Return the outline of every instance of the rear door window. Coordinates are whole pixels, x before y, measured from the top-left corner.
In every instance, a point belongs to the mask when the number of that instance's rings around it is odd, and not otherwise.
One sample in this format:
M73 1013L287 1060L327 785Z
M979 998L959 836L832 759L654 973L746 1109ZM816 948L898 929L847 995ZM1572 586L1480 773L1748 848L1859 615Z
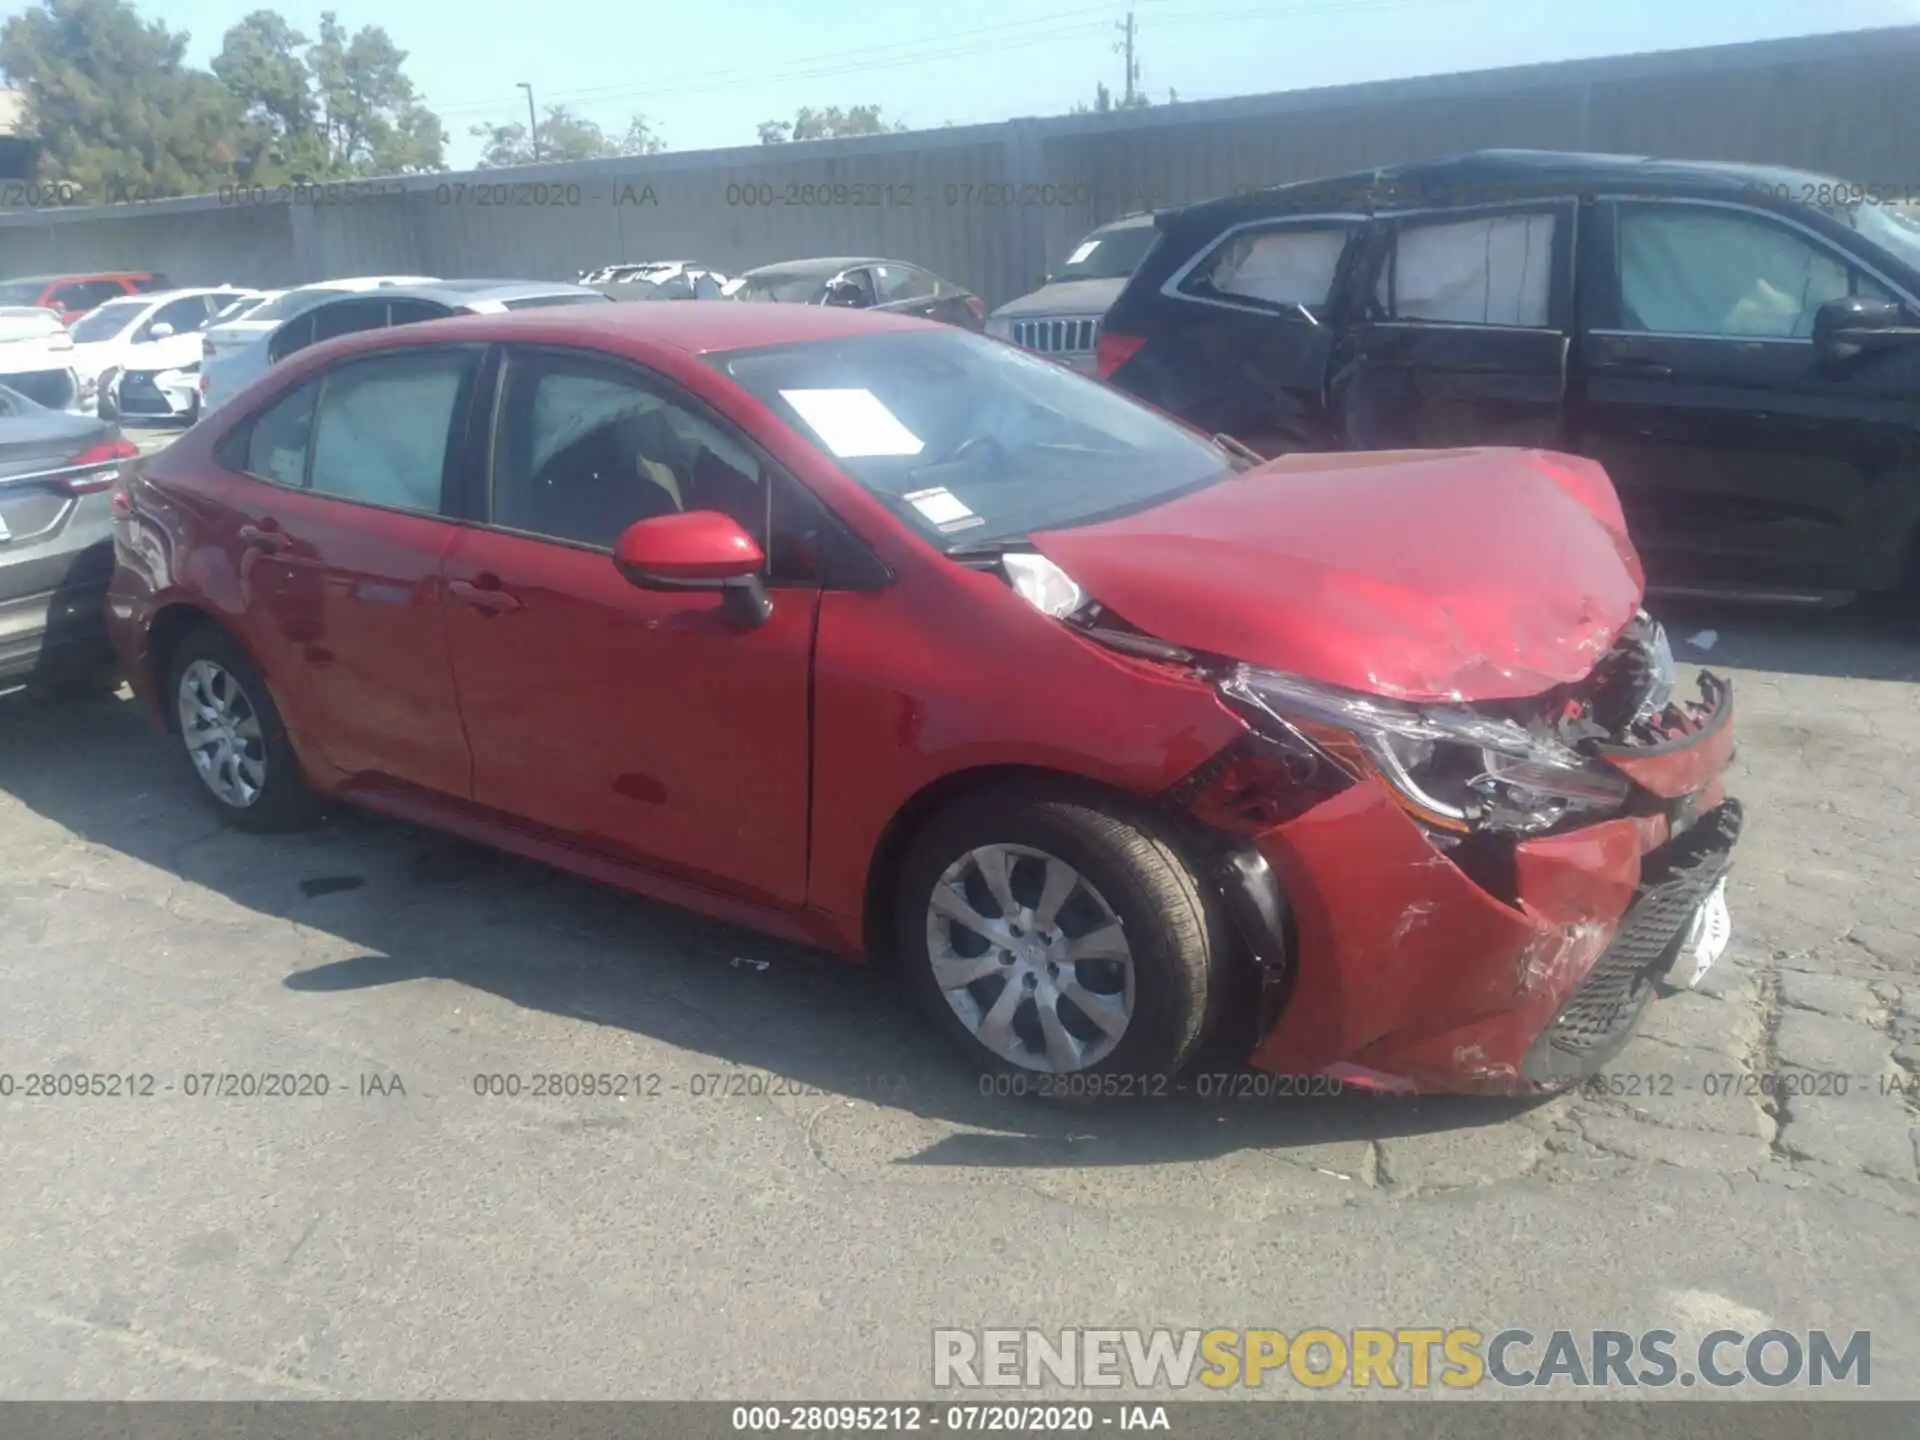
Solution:
M1376 287L1375 300L1383 317L1400 321L1534 328L1550 325L1556 212L1543 211L1402 222Z
M1178 285L1181 293L1197 298L1220 300L1279 310L1312 309L1325 305L1331 297L1351 232L1349 226L1293 226L1283 228L1247 229L1231 235L1198 263Z
M344 364L326 374L315 419L309 485L316 492L368 504L423 513L440 514L451 432L477 363L476 350L412 349Z
M321 386L315 381L300 386L253 419L246 428L239 453L222 463L233 463L250 475L294 488L303 487L315 405Z

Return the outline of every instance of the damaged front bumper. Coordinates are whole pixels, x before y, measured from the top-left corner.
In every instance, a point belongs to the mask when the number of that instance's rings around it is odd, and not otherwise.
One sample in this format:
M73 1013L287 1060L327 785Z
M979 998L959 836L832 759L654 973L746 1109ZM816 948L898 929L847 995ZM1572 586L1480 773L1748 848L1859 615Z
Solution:
M1683 733L1651 743L1598 746L1594 754L1632 782L1623 811L1582 825L1575 816L1543 835L1493 837L1472 852L1434 830L1383 775L1368 776L1250 839L1286 896L1291 930L1283 967L1269 967L1280 1014L1255 1051L1253 1064L1277 1072L1336 1076L1359 1086L1399 1092L1538 1093L1564 1089L1591 1075L1623 1047L1656 985L1684 957L1691 924L1725 877L1743 820L1739 803L1725 798L1719 779L1732 754L1732 687L1709 675Z

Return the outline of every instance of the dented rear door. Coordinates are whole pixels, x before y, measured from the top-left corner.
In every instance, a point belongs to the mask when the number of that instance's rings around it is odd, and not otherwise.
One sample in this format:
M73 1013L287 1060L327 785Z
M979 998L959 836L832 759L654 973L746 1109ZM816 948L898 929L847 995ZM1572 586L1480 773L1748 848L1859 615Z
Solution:
M1572 198L1382 214L1354 276L1353 320L1333 351L1327 395L1334 428L1347 447L1359 449L1504 445L1558 448L1562 443L1574 306L1573 261L1578 206Z

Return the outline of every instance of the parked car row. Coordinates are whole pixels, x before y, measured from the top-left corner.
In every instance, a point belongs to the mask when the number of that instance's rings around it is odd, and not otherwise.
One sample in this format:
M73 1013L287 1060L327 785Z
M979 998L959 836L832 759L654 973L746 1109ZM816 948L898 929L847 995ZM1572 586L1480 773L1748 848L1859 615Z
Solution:
M0 284L0 296L18 297L0 327L0 380L47 406L108 418L191 422L223 402L268 367L319 339L457 314L604 300L734 300L819 304L917 314L979 329L986 313L980 298L920 267L890 259L811 259L764 267L735 278L688 260L615 263L580 272L579 283L396 276L347 277L276 291L224 285L173 289L157 271L31 278Z

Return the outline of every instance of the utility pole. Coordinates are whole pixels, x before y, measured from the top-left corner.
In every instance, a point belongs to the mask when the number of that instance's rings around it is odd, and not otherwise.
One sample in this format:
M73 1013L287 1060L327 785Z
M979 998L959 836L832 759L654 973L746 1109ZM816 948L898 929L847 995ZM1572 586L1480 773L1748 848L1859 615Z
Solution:
M1122 33L1124 38L1122 44L1115 47L1116 52L1125 55L1125 79L1123 105L1130 106L1135 102L1136 86L1139 75L1139 67L1136 58L1136 22L1134 12L1130 9L1124 22L1116 25L1116 29Z
M517 87L526 91L529 117L529 138L531 143L533 163L539 163L539 145L534 95L530 82L518 82Z

